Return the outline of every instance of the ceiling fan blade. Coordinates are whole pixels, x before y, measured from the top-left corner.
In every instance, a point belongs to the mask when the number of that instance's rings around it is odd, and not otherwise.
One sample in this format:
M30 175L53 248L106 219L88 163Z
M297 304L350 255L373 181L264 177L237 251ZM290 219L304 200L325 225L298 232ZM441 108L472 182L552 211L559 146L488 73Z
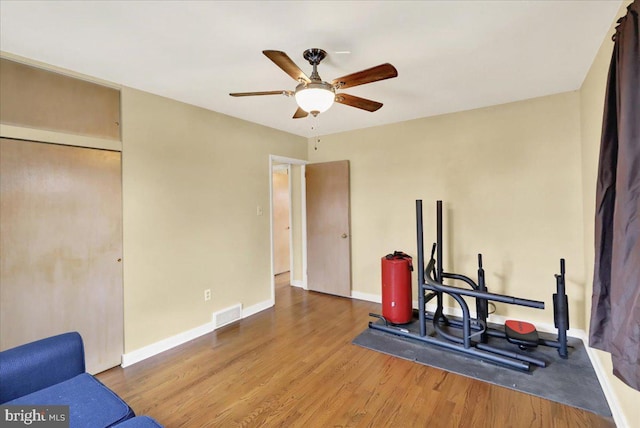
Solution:
M251 92L231 93L228 95L235 97L251 96L266 95L279 95L292 96L294 92L287 90L281 90L277 91L271 91Z
M296 81L304 81L308 83L312 81L307 76L290 58L285 52L272 50L266 50L262 52L266 56Z
M336 95L335 102L372 112L376 111L381 108L383 104L376 101L371 100L347 94L341 93Z
M293 119L303 118L308 116L308 112L299 107L298 108L294 114Z
M394 66L388 63L385 63L377 66L335 79L331 83L338 88L347 88L378 81L396 77L398 74Z

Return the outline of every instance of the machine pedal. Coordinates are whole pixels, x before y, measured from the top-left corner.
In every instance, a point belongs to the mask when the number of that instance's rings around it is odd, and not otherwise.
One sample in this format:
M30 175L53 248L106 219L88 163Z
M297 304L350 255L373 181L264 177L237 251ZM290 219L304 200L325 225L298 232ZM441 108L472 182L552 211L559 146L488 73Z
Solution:
M512 320L507 320L505 323L505 333L506 337L509 342L517 345L522 349L537 347L539 342L538 332L533 324L524 321Z

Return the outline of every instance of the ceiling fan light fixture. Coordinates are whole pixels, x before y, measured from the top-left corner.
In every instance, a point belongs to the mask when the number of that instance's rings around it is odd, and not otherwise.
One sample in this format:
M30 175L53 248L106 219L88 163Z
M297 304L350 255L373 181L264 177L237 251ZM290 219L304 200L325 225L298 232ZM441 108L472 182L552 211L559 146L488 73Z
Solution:
M299 85L295 92L295 98L299 107L309 113L314 114L322 113L328 110L333 105L335 98L335 93L331 85L325 82L313 82L311 83Z
M329 83L322 80L317 71L318 65L327 55L326 51L316 48L304 50L303 57L314 67L311 75L307 76L291 59L285 52L273 50L264 50L263 54L283 71L299 83L293 92L288 90L232 93L228 95L235 97L266 95L278 95L295 96L298 107L292 118L297 119L306 117L310 114L315 117L319 114L328 110L334 102L370 112L378 111L383 105L379 102L343 93L335 94L338 89L348 88L392 78L397 77L398 73L393 65L386 63L334 79Z

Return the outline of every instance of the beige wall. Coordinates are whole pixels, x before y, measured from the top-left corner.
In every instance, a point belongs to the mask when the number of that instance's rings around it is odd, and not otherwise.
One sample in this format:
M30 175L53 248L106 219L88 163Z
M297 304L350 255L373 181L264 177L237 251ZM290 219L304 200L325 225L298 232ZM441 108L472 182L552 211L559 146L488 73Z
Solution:
M605 91L609 66L614 43L611 38L615 28L615 20L600 49L582 86L580 92L582 174L583 180L582 191L584 210L583 216L585 249L584 253L586 270L585 275L588 284L592 283L593 278L594 248L594 227L596 183ZM632 389L612 375L612 367L610 354L594 350L597 357L605 368L607 375L607 379L613 390L620 408L629 426L631 422L640 420L640 392ZM589 315L591 308L591 289L585 297L585 312ZM616 16L616 20L626 13L626 7L631 1L624 3Z
M306 153L305 139L227 116L124 87L122 95L123 130L124 283L125 293L125 352L130 352L209 322L213 312L241 302L244 308L270 299L269 176L269 154L305 159ZM204 289L212 289L212 300L206 303L203 298ZM258 205L262 206L264 215L256 216Z
M498 304L498 313L551 324L553 320L551 297L555 289L554 274L559 271L559 258L567 259L567 287L570 300L572 327L584 328L585 286L583 248L580 148L579 97L576 91L509 104L322 137L317 151L309 144L309 160L313 162L346 159L351 162L351 202L353 291L380 295L380 257L399 249L416 256L415 219L415 199L423 199L425 212L425 241L428 248L435 239L435 200L444 200L445 233L444 258L445 270L476 277L478 251L483 254L488 285L491 291L546 301L547 309L543 311Z

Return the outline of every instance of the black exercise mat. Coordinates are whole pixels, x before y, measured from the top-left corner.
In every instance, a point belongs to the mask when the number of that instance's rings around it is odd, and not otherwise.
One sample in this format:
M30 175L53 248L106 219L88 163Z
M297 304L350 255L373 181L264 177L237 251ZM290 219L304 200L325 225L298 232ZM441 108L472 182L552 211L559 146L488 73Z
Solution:
M611 412L597 377L581 340L569 337L569 358L565 360L560 358L555 348L540 346L531 354L547 362L546 368L532 366L531 372L523 372L472 358L464 354L378 330L367 328L353 340L354 344L383 353L512 389L589 411L607 417L612 417ZM503 339L490 338L489 343L493 346L518 351L517 346L509 343ZM418 333L418 321L401 327ZM555 340L554 335L539 333L541 338Z

